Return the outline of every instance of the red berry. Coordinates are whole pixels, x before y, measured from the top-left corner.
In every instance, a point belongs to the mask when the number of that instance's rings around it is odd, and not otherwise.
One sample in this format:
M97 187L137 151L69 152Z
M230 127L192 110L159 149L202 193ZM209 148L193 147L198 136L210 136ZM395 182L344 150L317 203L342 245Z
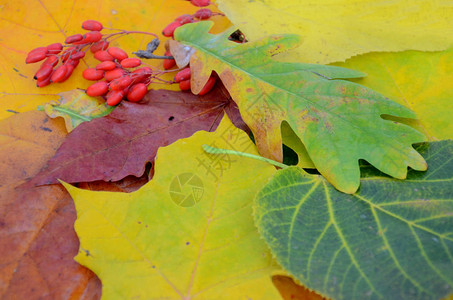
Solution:
M71 59L67 60L66 64L69 65L73 66L74 68L77 67L80 61L78 59L76 60Z
M42 60L47 56L48 52L48 51L47 47L39 47L30 51L27 55L26 62L27 64L32 63L34 63Z
M99 82L97 82L89 86L86 91L87 95L92 96L99 96L104 95L106 94L108 90L108 86L107 82L103 81Z
M124 76L120 78L118 78L110 82L110 89L115 90L122 90L128 87L132 82L132 80L130 76Z
M193 15L197 18L201 20L205 20L210 18L212 15L212 11L210 9L204 8L202 9L200 9Z
M85 56L85 52L81 51L78 51L76 52L70 56L70 59L74 60L78 60L84 57Z
M92 53L96 53L98 51L102 50L106 50L108 48L109 44L109 42L103 41L98 41L90 47L90 49Z
M165 70L171 69L172 68L176 65L176 61L173 59L164 59L163 62L163 66ZM171 56L171 55L170 51L166 51L165 54L165 56Z
M214 86L216 81L216 77L212 76L208 79L208 80L204 87L202 89L198 94L200 96L204 95L210 91L213 87Z
M46 47L38 47L34 49L29 52L28 55L36 53L40 53L43 52L47 54L48 52L48 48Z
M96 66L97 71L98 70L102 70L106 71L115 69L116 68L116 64L114 62L110 61L105 61L100 63Z
M121 61L121 66L124 68L132 68L140 66L142 62L141 61L140 59L136 58L126 58Z
M60 82L64 82L66 80L71 76L73 71L75 67L71 64L66 64L66 71L65 75Z
M163 66L165 70L168 70L172 68L176 65L176 61L173 59L164 59L163 62Z
M116 105L119 103L120 103L124 96L124 91L119 91L111 90L107 95L107 99L106 101L107 105L112 106Z
M75 47L71 47L69 48L64 51L63 52L61 56L61 60L62 62L66 62L66 60L68 60L70 56L73 52L75 49Z
M193 16L189 14L186 14L182 15L176 18L175 21L180 22L182 22L180 21L188 17L192 17Z
M132 75L132 80L133 78L132 84L133 84L146 81L147 80L148 80L152 72L152 69L148 67L144 67L135 70L131 73Z
M191 4L195 5L193 6L202 7L209 6L211 4L210 1L211 0L191 0Z
M63 48L64 47L60 44L62 43L53 43L55 44L51 44L47 46L48 52L50 54L57 54L61 52Z
M179 82L179 88L183 91L190 90L191 86L190 80L187 80Z
M51 82L55 82L54 83L58 82L62 82L65 77L66 74L68 70L67 67L67 65L62 65L56 69L53 73L51 77Z
M123 50L119 48L115 47L111 47L107 50L109 54L119 61L121 61L124 59L128 58L128 57L127 53Z
M41 81L45 79L50 76L53 70L53 66L52 66L48 64L43 64L39 70L36 73L34 77L34 79Z
M43 63L43 65L52 65L50 66L54 67L58 64L58 60L59 60L57 56L49 56Z
M191 75L191 71L189 67L178 72L175 76L174 81L177 83L190 79Z
M181 26L182 26L180 22L176 21L174 21L168 25L163 29L162 34L167 37L173 37L173 36L175 29Z
M92 43L100 41L102 37L102 34L98 31L93 31L86 33L84 36L84 41L87 43Z
M84 37L80 34L74 34L76 35L72 35L66 38L65 42L66 44L70 44L81 41Z
M115 69L108 71L105 72L104 76L105 80L109 81L109 82L115 79L122 77L126 73L123 69L119 68L115 68Z
M99 22L94 20L87 20L82 23L82 28L86 30L95 31L100 31L103 29L103 25Z
M49 76L41 80L38 80L36 84L38 88L39 87L43 87L49 85L51 82L51 76Z
M102 50L94 53L94 58L102 62L105 61L113 61L114 59L114 57L110 55L107 51L103 50Z
M139 83L132 86L127 94L127 99L132 102L137 102L143 99L147 92L147 86L143 83Z
M194 22L194 20L192 16L190 15L188 16L187 16L183 18L182 17L179 21L179 22L182 26L183 25Z
M104 76L104 71L100 70L97 70L93 68L88 68L83 71L82 76L87 80L95 81L98 80L102 79Z
M41 51L39 52L35 52L28 54L26 60L26 64L33 63L43 60L46 58L46 52Z

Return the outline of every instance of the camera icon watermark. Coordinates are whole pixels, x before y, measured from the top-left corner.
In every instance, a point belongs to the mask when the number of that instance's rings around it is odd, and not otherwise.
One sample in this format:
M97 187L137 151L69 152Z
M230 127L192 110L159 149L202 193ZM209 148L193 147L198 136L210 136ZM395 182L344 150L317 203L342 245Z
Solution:
M202 180L196 174L192 173L181 173L173 178L170 184L169 191L170 196L173 201L179 206L185 207L189 207L193 206L199 202L203 198L204 192L204 186Z

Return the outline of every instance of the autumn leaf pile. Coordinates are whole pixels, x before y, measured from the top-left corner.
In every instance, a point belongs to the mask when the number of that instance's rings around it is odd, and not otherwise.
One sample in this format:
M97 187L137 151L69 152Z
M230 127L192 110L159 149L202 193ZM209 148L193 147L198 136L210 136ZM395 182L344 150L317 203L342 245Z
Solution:
M0 253L0 299L259 299L445 299L453 294L453 126L450 119L453 112L453 5L440 1L359 2L348 0L326 1L275 1L200 0L59 2L52 1L10 2L0 5L0 52L3 61L0 76ZM77 48L80 57L65 81L52 71L40 75L38 88L32 78L37 69L24 61L48 58L49 50L29 50L75 37L87 43ZM113 88L96 59L123 48L130 58L106 60L130 82L113 101ZM102 36L114 37L102 54L91 55L87 49L93 46L87 37L76 35L86 18L96 20L83 24L95 32L102 27ZM137 80L134 69L146 68L147 79L140 83L140 100L130 91ZM104 90L95 94L88 79L95 78Z

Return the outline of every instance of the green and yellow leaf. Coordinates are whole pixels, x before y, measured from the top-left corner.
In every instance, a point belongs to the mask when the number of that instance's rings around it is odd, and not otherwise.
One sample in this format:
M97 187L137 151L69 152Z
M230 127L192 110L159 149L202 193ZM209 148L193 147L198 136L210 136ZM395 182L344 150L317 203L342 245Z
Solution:
M266 244L260 237L254 225L252 214L252 200L255 194L276 171L270 164L234 156L207 155L202 149L202 144L209 144L225 148L244 150L257 154L256 150L246 134L233 126L226 117L214 133L201 131L186 139L182 139L158 151L154 178L139 190L130 194L86 191L64 184L75 201L78 217L75 226L81 245L76 260L94 271L103 283L103 298L111 299L280 299L271 279L272 271L277 270ZM244 173L244 164L248 171Z
M58 94L61 98L58 102L48 103L43 106L43 109L49 117L53 118L62 117L65 121L66 129L70 132L76 127L82 123L90 120L108 115L115 107L106 105L104 99L100 98L91 97L86 94L84 90L76 89L66 92L62 92Z
M278 161L282 161L282 122L285 120L303 144L314 165L327 180L340 190L349 193L355 192L359 185L360 171L358 165L358 159L365 159L382 171L394 177L402 179L406 176L408 166L418 170L426 170L425 160L411 147L413 143L421 142L426 139L422 134L406 125L382 119L382 114L405 118L415 118L415 114L408 109L363 86L342 79L360 78L364 75L357 71L331 66L297 63L283 63L274 61L271 57L286 50L293 48L299 44L300 38L295 35L276 35L257 41L244 44L238 44L228 40L232 30L216 35L208 34L212 22L199 22L178 28L175 33L175 39L197 50L190 59L192 74L191 80L192 90L195 94L200 91L213 71L217 73L240 109L241 115L254 134L257 145L261 155Z
M299 168L291 167L279 171L259 193L255 203L255 219L258 227L280 264L305 286L334 299L439 299L453 293L453 140L432 143L419 149L431 166L427 172L410 171L407 181L396 181L368 167L360 189L356 194L349 195L336 191L320 176L309 175Z

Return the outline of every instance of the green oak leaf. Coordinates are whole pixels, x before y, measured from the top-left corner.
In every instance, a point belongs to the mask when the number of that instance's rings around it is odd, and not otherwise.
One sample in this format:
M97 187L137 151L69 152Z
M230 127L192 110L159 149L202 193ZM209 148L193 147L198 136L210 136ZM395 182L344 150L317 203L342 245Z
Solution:
M334 189L320 176L309 175L299 168L291 167L280 170L258 194L255 205L255 222L280 264L304 285L334 299L438 299L453 292L453 140L432 143L419 149L430 165L428 172L409 171L407 181L394 180L369 167L365 171L367 177L362 179L361 187L356 194L344 194Z
M294 140L287 144L298 145L295 150L301 156L307 157L305 148L314 165L325 178L341 191L351 193L356 191L360 183L359 159L364 159L383 172L397 178L402 179L406 177L408 166L417 170L426 170L426 163L419 153L413 149L412 144L426 140L424 135L409 126L383 118L384 115L406 118L415 118L415 114L410 110L370 89L353 82L338 79L349 79L362 77L363 73L338 67L300 63L284 63L273 60L272 56L298 46L302 40L299 36L286 34L272 36L256 41L240 44L227 40L234 28L217 35L208 34L213 22L198 22L180 27L175 32L175 39L182 44L172 41L170 48L180 67L184 57L178 59L180 53L191 53L190 64L192 73L191 80L192 91L196 94L202 89L213 71L217 73L233 99L237 103L244 121L251 128L261 155L274 160L282 161L282 122L286 121L301 143Z

